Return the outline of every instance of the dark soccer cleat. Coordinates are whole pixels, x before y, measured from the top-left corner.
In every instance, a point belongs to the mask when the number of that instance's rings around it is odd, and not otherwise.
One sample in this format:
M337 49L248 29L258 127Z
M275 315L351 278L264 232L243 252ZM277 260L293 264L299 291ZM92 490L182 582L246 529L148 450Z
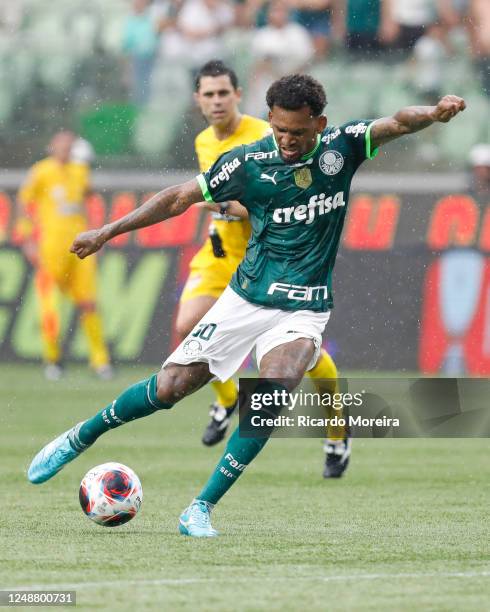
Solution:
M212 403L210 412L211 420L205 430L202 439L203 444L207 446L212 446L222 441L225 436L230 423L230 418L238 404L238 400L230 407L226 408L217 403Z
M344 440L336 441L326 440L325 442L324 449L326 454L325 465L323 473L323 478L340 478L346 470L349 463L351 451L351 439L349 435Z

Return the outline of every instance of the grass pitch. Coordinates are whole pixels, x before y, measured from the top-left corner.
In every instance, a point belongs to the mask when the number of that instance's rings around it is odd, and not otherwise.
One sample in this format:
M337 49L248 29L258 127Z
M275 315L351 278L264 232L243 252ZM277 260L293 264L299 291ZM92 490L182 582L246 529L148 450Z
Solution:
M123 368L112 383L97 382L83 369L72 369L60 383L46 383L38 366L0 366L0 449L1 497L0 588L76 589L78 609L123 610L344 610L348 611L487 610L490 597L489 512L489 440L355 440L350 469L340 481L324 481L321 477L323 458L320 440L273 439L214 511L213 524L222 534L214 540L194 540L177 534L178 515L205 482L224 447L208 449L199 443L211 396L208 388L185 400L169 413L157 414L107 434L97 444L47 484L36 486L27 483L25 471L33 455L44 443L111 401L125 386L151 373L151 368ZM130 465L142 479L144 498L141 513L129 524L113 529L96 526L83 515L78 503L78 485L89 467L112 460Z

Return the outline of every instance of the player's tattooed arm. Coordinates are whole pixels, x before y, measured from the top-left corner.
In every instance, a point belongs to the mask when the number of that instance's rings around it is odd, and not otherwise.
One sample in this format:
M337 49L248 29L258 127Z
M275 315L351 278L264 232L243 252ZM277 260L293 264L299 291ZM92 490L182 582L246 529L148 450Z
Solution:
M404 135L414 133L423 129L437 122L447 123L455 116L466 108L465 101L460 97L453 95L445 95L436 106L414 106L403 108L391 117L386 117L376 120L372 125L370 133L371 137L371 147L374 149Z
M75 239L70 250L82 259L97 251L108 241L118 235L155 224L183 213L193 204L202 200L202 192L196 178L186 183L162 190L133 211L120 219L96 229L81 233Z

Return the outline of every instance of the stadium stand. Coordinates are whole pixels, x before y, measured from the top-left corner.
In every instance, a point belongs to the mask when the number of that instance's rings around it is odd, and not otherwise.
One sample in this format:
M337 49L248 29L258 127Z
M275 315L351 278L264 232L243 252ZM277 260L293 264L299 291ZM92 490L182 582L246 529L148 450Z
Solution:
M14 4L0 1L0 72L4 85L0 93L0 142L14 142L13 147L0 153L1 166L24 165L39 157L47 135L61 125L78 130L90 140L92 125L103 125L103 133L93 142L101 164L106 166L145 165L155 167L172 164L172 155L182 122L192 111L192 70L186 62L167 55L178 26L178 11L195 0L158 0L139 3L153 21L160 43L155 58L148 101L136 109L131 102L128 58L123 49L123 32L134 3L127 0L19 0ZM322 81L332 95L328 114L339 123L351 117L369 117L387 114L408 103L424 103L431 88L430 71L439 73L433 89L453 92L467 98L470 121L456 122L438 135L430 153L426 143L420 141L422 161L462 164L473 144L490 139L488 120L490 104L481 73L482 59L469 43L468 21L463 14L458 22L446 27L441 19L437 35L428 27L422 35L428 40L420 53L399 54L393 46L363 54L362 48L346 49L342 33L333 32L328 52L305 68ZM266 14L268 2L247 0L251 25L243 19L243 4L234 25L215 31L221 38L224 56L237 71L246 88L253 63L250 42L256 30L257 13ZM469 16L471 28L479 29ZM291 10L291 20L298 13ZM374 0L368 4L376 9ZM192 150L192 138L187 149ZM349 7L353 0L345 0Z

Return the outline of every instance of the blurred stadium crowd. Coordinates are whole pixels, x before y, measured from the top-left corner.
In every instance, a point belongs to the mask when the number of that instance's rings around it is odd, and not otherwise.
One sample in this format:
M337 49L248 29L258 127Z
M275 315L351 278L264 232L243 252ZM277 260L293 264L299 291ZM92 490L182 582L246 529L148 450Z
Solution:
M193 167L192 140L201 125L192 102L193 72L210 58L223 58L238 71L244 91L243 111L258 116L266 115L264 95L269 84L284 73L307 70L323 82L329 96L328 114L336 124L353 117L373 117L388 114L409 103L433 103L441 93L454 93L465 97L469 106L464 119L418 142L418 162L464 164L473 145L490 140L490 0L50 0L0 0L0 69L4 85L0 91L0 138L4 144L1 165L23 166L39 157L48 135L61 126L76 129L93 144L102 165Z

